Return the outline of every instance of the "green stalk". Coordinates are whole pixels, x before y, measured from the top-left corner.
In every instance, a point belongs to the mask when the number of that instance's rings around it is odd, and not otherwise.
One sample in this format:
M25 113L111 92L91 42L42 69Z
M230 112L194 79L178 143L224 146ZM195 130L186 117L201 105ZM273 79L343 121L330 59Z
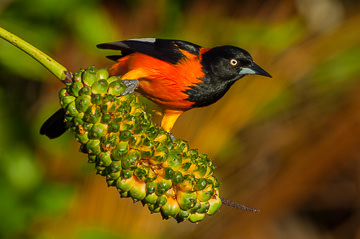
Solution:
M2 38L20 49L32 57L36 60L46 68L56 77L61 81L62 81L63 83L66 78L66 74L64 73L68 70L67 69L56 61L41 51L25 41L13 34L0 27L0 38Z

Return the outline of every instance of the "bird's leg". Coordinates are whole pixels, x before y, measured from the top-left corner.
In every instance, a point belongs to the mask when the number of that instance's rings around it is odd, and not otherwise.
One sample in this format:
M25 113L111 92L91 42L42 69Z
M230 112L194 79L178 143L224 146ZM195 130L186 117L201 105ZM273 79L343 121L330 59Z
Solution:
M164 115L161 122L161 126L165 131L170 132L174 124L177 119L184 111L180 110L174 110L166 109L164 113ZM175 138L174 136L173 138Z
M171 142L172 141L176 140L176 137L170 132L167 133L170 135Z
M125 91L120 95L122 96L133 93L136 89L137 88L139 87L139 80L137 79L133 79L129 80L122 80L122 81L125 85L126 87Z

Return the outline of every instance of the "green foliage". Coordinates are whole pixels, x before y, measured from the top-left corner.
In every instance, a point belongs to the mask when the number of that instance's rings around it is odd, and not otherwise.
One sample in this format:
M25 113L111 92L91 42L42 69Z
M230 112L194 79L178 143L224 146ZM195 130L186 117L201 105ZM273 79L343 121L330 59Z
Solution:
M93 52L97 43L110 39L114 39L115 33L115 27L109 19L105 11L98 7L98 0L89 1L81 0L65 0L60 2L55 0L37 0L35 1L18 1L11 4L1 13L0 18L2 27L12 32L16 32L21 38L32 44L41 50L49 54L54 51L54 48L62 41L64 36L71 35L78 40L78 44ZM46 70L40 65L18 49L13 47L9 47L8 43L0 41L0 64L13 74L32 80L43 80Z

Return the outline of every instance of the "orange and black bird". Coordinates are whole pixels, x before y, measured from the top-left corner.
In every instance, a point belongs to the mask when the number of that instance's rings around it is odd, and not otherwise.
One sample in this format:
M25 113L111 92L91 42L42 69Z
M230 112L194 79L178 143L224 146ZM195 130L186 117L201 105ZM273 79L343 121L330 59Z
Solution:
M127 87L125 94L131 93L136 90L149 99L156 103L164 109L164 115L160 126L169 132L180 115L189 109L206 106L214 103L222 97L236 81L246 75L253 74L269 77L272 76L254 62L251 56L246 50L233 46L228 45L211 48L204 48L200 46L186 41L151 38L141 38L101 44L96 46L101 49L121 50L121 54L107 57L117 62L109 68L110 75L119 75ZM42 125L40 133L54 138L62 134L66 129L64 121L64 110L60 110Z

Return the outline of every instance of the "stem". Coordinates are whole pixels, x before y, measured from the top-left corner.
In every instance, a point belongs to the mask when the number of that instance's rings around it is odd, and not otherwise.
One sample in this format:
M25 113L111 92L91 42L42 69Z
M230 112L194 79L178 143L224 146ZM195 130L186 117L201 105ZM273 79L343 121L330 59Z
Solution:
M65 71L67 71L67 69L56 61L41 51L25 41L11 33L0 27L0 38L2 38L20 49L32 57L36 60L46 68L56 77L61 81L62 81L63 83L66 78L66 77Z

